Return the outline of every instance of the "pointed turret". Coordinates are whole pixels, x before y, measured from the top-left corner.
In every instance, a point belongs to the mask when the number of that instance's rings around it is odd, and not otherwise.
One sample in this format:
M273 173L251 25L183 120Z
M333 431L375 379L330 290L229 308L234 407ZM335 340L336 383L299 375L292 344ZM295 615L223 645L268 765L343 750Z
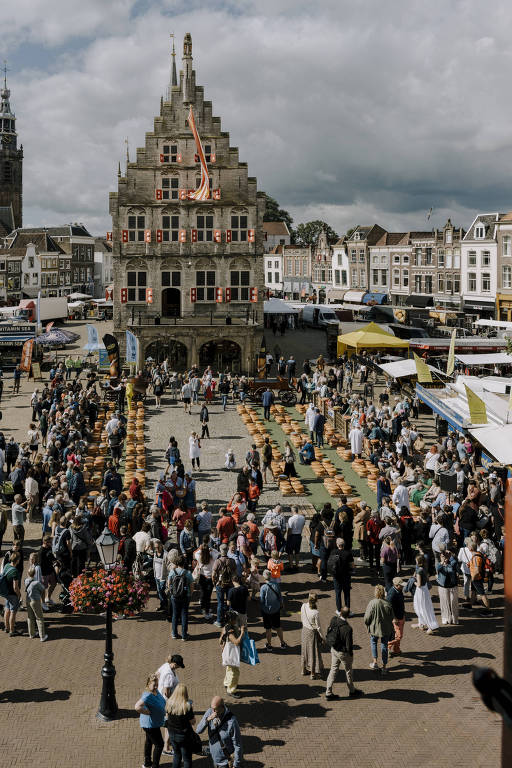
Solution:
M176 62L175 57L176 57L174 41L174 34L169 35L172 39L171 64L171 68L170 79L169 84L167 90L166 99L167 103L172 101L172 88L178 85L177 78Z
M186 33L184 38L182 63L183 69L183 103L186 104L194 100L192 67L192 39L190 33Z
M6 77L7 73L7 67L4 62L4 81L2 89L0 91L0 141L4 135L8 135L11 139L10 143L15 144L16 131L15 130L15 114L12 112L10 104L10 91L7 86L7 81ZM14 141L11 140L14 136Z

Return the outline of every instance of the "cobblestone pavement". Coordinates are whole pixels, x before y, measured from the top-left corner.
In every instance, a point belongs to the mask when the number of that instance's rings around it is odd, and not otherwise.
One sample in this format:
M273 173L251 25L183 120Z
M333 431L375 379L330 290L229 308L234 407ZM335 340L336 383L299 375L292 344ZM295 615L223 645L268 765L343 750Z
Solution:
M485 709L470 682L471 665L489 665L500 671L502 664L502 581L498 578L492 618L464 614L459 627L444 628L431 637L411 627L412 611L410 600L402 656L392 660L386 679L368 668L370 658L368 637L361 618L375 583L365 566L357 566L352 593L356 683L366 694L361 700L348 700L345 682L339 681L334 688L343 698L329 703L324 698L325 682L300 676L300 605L310 589L317 589L324 631L335 607L331 588L316 581L305 562L299 574L284 576L287 614L283 623L289 649L265 654L262 627L254 604L250 605L249 628L260 650L260 664L253 669L242 664L240 690L243 698L229 702L242 727L248 768L304 768L339 765L375 768L472 764L488 768L499 766L500 719ZM104 633L102 617L46 614L50 639L46 644L0 633L0 708L2 765L23 766L35 759L41 768L82 768L101 765L123 768L142 764L142 738L133 706L143 687L147 674L157 669L169 651L182 652L186 666L179 676L188 686L197 713L206 709L213 694L222 693L222 672L217 629L200 621L194 601L188 643L170 639L168 625L156 611L157 602L153 596L143 617L114 623L114 644L119 720L103 725L94 718L100 697ZM233 447L240 462L251 442L233 406L224 414L216 404L211 409L211 440L205 440L198 482L198 499L223 502L235 487L235 477L221 469L227 447ZM188 433L199 424L197 405L192 416L185 416L180 406L170 405L166 400L160 411L149 405L146 437L152 477L164 466L162 458L170 432L176 434L185 453ZM15 425L23 435L29 415L26 405L32 386L24 381L21 396L3 400L3 430L7 435ZM262 510L280 498L274 486L262 496ZM36 546L41 526L32 523L28 531L28 545ZM197 757L193 765L206 768L207 760ZM3 545L12 541L10 524ZM163 757L162 766L171 766L172 759ZM324 664L329 665L328 652L324 652Z

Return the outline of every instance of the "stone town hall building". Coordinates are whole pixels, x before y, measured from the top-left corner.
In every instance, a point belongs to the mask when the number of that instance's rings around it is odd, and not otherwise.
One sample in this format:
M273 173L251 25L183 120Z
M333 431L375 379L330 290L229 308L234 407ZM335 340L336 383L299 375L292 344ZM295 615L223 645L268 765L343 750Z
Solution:
M137 149L136 162L128 162L125 177L119 172L118 191L110 194L114 273L114 325L121 348L125 349L125 329L133 331L139 339L139 363L149 356L159 361L169 356L171 369L182 370L194 364L254 373L262 338L264 286L263 261L263 231L264 193L258 192L256 178L248 176L247 164L239 161L238 148L230 147L229 134L221 130L220 118L212 116L212 104L204 99L203 87L197 86L192 65L192 38L186 33L183 50L183 68L177 81L174 48L172 54L171 79L166 98L161 100L160 115L155 118L153 131L146 134L145 147ZM189 122L190 107L204 155Z

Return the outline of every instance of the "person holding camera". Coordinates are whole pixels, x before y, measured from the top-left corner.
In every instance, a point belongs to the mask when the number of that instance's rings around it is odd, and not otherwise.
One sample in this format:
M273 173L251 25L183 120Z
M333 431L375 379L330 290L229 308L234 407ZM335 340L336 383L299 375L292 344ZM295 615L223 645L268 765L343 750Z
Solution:
M244 627L239 624L238 619L238 615L234 610L229 610L227 614L227 623L223 628L219 640L222 650L222 664L225 668L224 686L228 694L236 698L241 697L237 690L240 672L240 646L244 632Z

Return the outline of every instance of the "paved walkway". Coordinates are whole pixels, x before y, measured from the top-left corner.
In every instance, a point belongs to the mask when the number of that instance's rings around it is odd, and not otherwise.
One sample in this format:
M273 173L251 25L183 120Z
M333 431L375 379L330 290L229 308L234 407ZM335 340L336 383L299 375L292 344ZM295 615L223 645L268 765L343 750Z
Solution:
M242 728L248 768L328 768L341 764L356 768L396 768L470 764L490 768L499 766L500 719L486 710L472 687L470 677L472 665L489 665L500 671L502 663L502 582L499 578L492 604L497 616L490 618L463 614L461 626L444 629L432 637L411 628L412 610L410 601L402 656L392 661L387 679L369 669L369 641L361 616L373 592L373 579L365 567L357 567L352 593L356 683L367 694L359 701L348 700L344 683L339 682L334 689L344 697L339 702L325 702L325 683L300 676L300 604L312 588L318 591L322 624L325 629L334 609L332 588L321 586L305 564L298 575L284 576L288 614L283 623L290 649L260 654L261 663L255 668L242 667L240 688L244 698L231 703ZM143 618L116 622L114 644L119 721L102 725L94 719L100 695L104 632L101 617L48 614L49 642L42 644L24 637L10 638L0 632L0 708L2 765L25 766L36 758L39 768L89 768L94 765L138 768L142 762L142 737L133 708L148 675L162 663L169 650L184 654L186 668L179 676L188 686L198 714L207 707L212 695L223 691L217 628L202 623L193 607L189 643L170 640L168 625L156 611L157 602L153 596ZM211 441L205 440L197 498L223 503L235 487L235 477L222 469L226 448L233 447L240 462L251 441L233 406L224 414L216 404L211 410ZM158 411L148 406L147 445L152 477L157 477L170 431L176 434L183 451L191 428L198 429L197 406L192 416L185 417L180 406L168 405ZM25 382L20 396L3 404L6 435L14 425L24 434L28 418L26 394L32 390ZM250 631L261 651L264 640L255 605L250 605ZM280 499L274 486L262 496L261 510ZM29 546L37 543L41 527L33 523L28 530ZM193 766L207 768L207 760L197 758ZM4 546L12 539L9 525ZM172 761L166 757L161 764L169 767Z

